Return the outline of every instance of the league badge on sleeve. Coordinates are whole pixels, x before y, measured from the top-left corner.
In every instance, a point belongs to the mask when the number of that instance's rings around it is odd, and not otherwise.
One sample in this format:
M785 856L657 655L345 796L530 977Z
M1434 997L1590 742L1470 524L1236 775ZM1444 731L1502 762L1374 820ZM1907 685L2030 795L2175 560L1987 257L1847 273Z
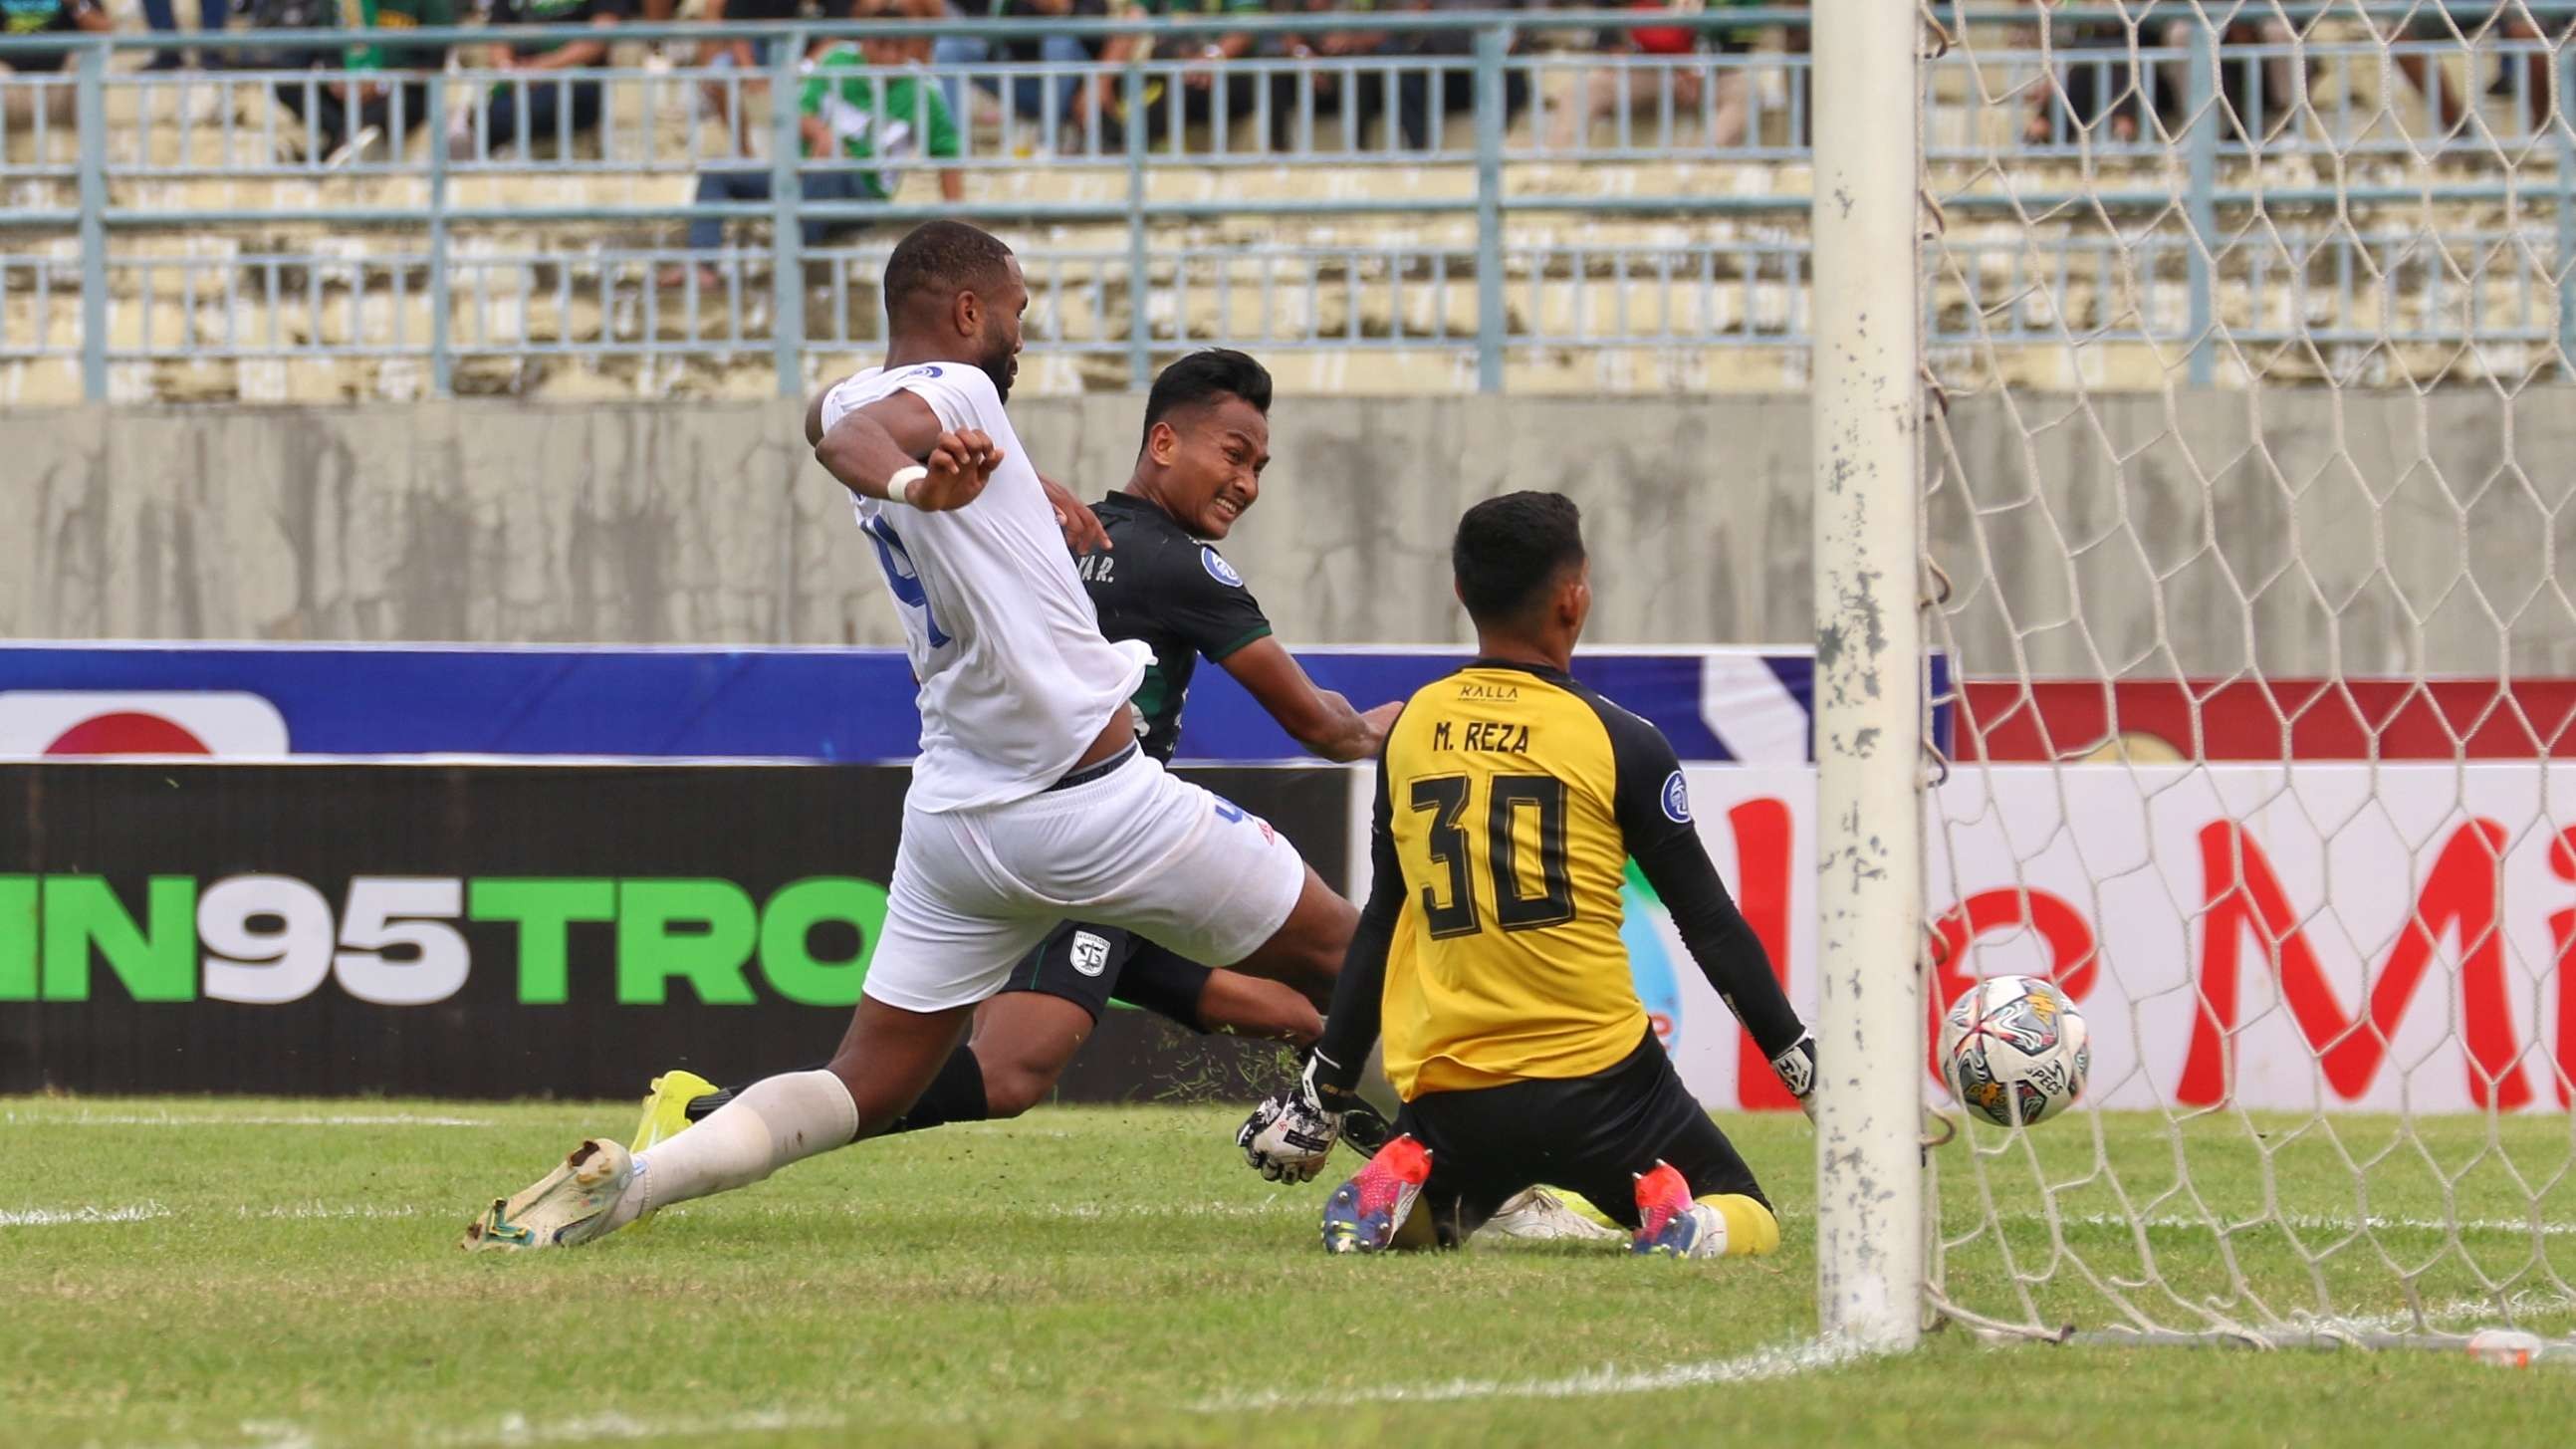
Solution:
M1674 823L1689 824L1692 819L1685 779L1682 771L1677 769L1670 774L1660 791L1661 809Z
M1226 586L1237 588L1243 587L1243 581L1235 569L1212 546L1202 545L1201 556L1203 567L1210 576Z

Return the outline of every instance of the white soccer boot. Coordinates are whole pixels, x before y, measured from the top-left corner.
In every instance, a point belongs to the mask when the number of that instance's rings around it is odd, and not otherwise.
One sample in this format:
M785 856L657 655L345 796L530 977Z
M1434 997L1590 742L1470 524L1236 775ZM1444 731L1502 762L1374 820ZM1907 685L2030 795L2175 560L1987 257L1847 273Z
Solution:
M468 1251L518 1251L577 1246L607 1234L621 1198L631 1189L635 1176L632 1154L609 1139L592 1138L570 1152L564 1162L534 1184L508 1199L498 1199L467 1227L459 1246Z
M1476 1232L1477 1239L1489 1237L1525 1241L1624 1241L1627 1233L1584 1216L1550 1190L1533 1187L1506 1200Z

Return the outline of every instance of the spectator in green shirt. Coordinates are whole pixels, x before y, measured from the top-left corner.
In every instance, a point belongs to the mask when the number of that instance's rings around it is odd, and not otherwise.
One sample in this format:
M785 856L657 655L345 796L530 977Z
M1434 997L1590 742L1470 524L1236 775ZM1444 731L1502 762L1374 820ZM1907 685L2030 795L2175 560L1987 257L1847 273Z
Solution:
M808 55L799 101L802 154L808 158L838 158L842 166L803 168L802 191L807 201L890 201L918 157L954 158L961 154L961 137L943 91L923 68L932 46L928 37L820 41ZM765 167L711 170L700 175L695 198L701 202L771 200L771 172ZM857 0L853 18L939 18L941 0ZM721 219L700 219L690 223L687 242L693 249L712 250L724 244ZM940 169L942 198L952 202L963 199L962 174L952 167ZM819 245L840 222L805 222L801 232L807 245ZM702 285L721 285L722 275L703 262L696 269ZM688 269L673 266L662 273L663 286L685 282Z
M0 35L32 36L76 30L92 33L109 33L114 27L103 5L96 0L0 0ZM0 89L0 117L14 135L30 127L34 116L41 110L49 122L66 127L74 120L75 90L70 84L49 86L15 85ZM73 56L68 50L49 53L22 53L0 60L0 76L62 73L71 67Z
M344 75L327 81L279 81L274 88L278 101L300 120L309 119L318 133L319 149L336 162L358 152L391 128L394 110L399 103L404 137L417 133L427 120L428 75L444 67L449 49L444 45L396 42L351 45L337 58ZM348 29L393 30L456 26L459 18L454 0L342 0L342 22ZM317 67L329 64L328 53L313 60Z

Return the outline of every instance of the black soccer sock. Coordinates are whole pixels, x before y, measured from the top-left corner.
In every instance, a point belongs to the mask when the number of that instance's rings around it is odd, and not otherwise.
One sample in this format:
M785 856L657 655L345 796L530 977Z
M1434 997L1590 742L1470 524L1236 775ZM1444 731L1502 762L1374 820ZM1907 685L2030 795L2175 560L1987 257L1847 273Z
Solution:
M887 1135L926 1129L954 1122L979 1121L989 1118L989 1106L979 1061L970 1047L961 1045L955 1050L909 1112L887 1129ZM728 1088L687 1102L683 1111L688 1122L699 1122L736 1098L742 1089Z
M950 1123L987 1120L989 1106L980 1063L971 1047L962 1045L955 1049L913 1107L886 1130L889 1135L927 1129Z

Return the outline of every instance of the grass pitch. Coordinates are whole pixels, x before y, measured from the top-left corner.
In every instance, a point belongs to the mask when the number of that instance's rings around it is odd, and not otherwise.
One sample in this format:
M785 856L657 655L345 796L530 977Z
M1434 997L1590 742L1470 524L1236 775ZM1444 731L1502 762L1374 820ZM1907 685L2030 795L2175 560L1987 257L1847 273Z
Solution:
M1796 1117L1726 1121L1783 1208L1785 1251L1770 1260L1678 1265L1565 1244L1362 1261L1326 1259L1314 1230L1324 1186L1278 1189L1242 1169L1229 1140L1239 1108L1066 1109L862 1146L578 1253L466 1257L452 1245L477 1201L520 1186L583 1133L625 1134L627 1106L0 1099L0 1446L506 1446L651 1441L705 1445L1510 1445L2062 1443L2527 1443L2559 1440L2576 1408L2576 1371L2491 1369L2456 1353L2278 1353L2113 1347L1980 1347L1952 1330L1903 1361L1829 1362L1813 1351L1812 1137ZM2055 1274L2032 1292L2044 1311L2107 1323L2078 1270L2134 1275L2144 1258L2193 1299L2228 1285L2218 1236L2191 1226L2203 1210L2236 1221L2278 1202L2278 1222L2226 1237L2241 1276L2286 1307L2322 1279L2355 1309L2399 1307L2398 1265L2432 1304L2463 1282L2575 1246L2576 1205L2531 1165L2567 1162L2565 1118L2429 1124L2419 1140L2381 1119L2337 1119L2339 1135L2197 1123L2179 1138L2197 1196L2178 1192L2177 1143L2149 1118L2051 1123L2024 1148L1995 1139L1982 1195L1961 1143L1941 1154L1947 1231L2001 1225L1951 1255L1953 1291L1990 1310L2016 1303L2007 1273ZM2445 1180L2476 1220L2485 1201L2561 1230L2440 1229ZM2063 1194L2053 1224L2030 1183L2081 1181L2110 1161L2148 1230L2133 1231L2106 1178ZM2377 1228L2354 1232L2356 1180Z

